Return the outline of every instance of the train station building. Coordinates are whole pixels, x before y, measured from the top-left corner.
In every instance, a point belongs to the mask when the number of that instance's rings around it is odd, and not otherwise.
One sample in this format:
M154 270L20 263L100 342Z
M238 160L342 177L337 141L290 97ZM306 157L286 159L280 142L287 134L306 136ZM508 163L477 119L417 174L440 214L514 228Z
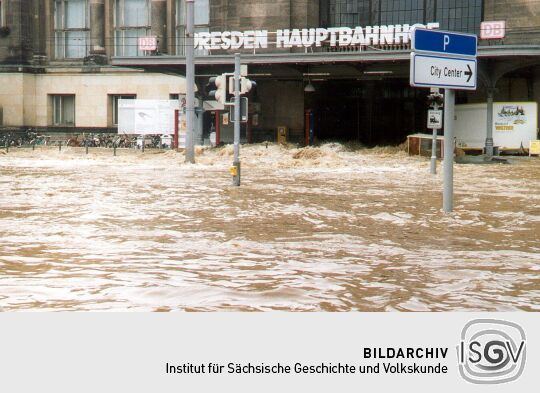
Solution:
M410 30L415 26L479 34L477 91L457 91L457 104L481 103L491 100L505 102L538 102L540 98L540 10L535 0L304 0L195 0L196 49L196 78L201 107L208 111L199 115L198 143L203 143L211 131L220 128L220 141L232 141L232 127L225 113L205 99L205 87L209 77L233 70L233 53L240 52L250 78L258 84L249 97L250 122L243 126L242 137L247 142L275 140L278 127L287 128L289 141L305 143L307 130L312 129L316 141L356 141L368 145L402 143L409 134L426 131L427 89L414 88L409 85L410 51ZM1 129L34 128L52 131L116 132L118 100L132 98L151 99L176 99L185 92L185 0L8 0L0 2L0 83Z

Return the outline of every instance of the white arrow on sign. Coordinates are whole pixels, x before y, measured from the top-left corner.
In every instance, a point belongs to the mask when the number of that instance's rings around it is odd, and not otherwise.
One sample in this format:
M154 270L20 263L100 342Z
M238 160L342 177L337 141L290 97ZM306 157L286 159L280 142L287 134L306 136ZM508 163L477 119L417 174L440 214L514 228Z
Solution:
M443 57L413 53L411 55L410 81L412 86L421 87L436 87L452 89L477 90L477 63L476 59Z

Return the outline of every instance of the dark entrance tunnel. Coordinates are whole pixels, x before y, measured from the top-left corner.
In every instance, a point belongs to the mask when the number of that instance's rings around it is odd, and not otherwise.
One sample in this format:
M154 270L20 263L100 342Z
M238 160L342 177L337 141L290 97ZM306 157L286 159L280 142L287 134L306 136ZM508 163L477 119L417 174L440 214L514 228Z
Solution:
M305 107L314 111L314 125L315 141L334 141L345 142L356 141L368 146L401 144L405 141L408 134L425 131L426 113L427 107L426 98L430 91L410 87L407 80L397 79L389 80L350 80L312 81L317 91L305 94Z

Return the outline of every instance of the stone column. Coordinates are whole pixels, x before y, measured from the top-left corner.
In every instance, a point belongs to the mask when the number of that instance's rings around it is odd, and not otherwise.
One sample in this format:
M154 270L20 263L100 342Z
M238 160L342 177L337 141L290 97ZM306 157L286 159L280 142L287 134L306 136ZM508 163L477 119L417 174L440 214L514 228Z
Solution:
M32 13L30 21L32 26L33 60L34 64L40 64L44 62L46 58L46 40L47 36L46 21L47 15L44 1L36 0L32 0Z
M8 29L0 32L0 54L3 63L12 64L27 64L32 61L35 48L34 37L34 3L30 0L11 0L4 9L6 12L5 18Z
M167 8L167 0L151 0L151 32L152 36L156 36L158 40L158 52L161 53L167 52L166 26Z
M105 0L90 0L90 55L105 55Z

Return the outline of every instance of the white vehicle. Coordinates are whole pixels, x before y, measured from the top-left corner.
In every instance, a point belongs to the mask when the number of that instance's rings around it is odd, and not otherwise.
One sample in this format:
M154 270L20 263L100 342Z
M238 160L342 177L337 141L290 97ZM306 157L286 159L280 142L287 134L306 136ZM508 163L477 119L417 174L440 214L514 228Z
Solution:
M142 149L143 143L143 139L145 148L148 147L150 147L152 144L152 140L150 137L142 135L141 135L137 137L137 144L136 142L137 149Z
M172 139L173 139L171 135L161 135L160 141L162 149L163 148L172 148Z

